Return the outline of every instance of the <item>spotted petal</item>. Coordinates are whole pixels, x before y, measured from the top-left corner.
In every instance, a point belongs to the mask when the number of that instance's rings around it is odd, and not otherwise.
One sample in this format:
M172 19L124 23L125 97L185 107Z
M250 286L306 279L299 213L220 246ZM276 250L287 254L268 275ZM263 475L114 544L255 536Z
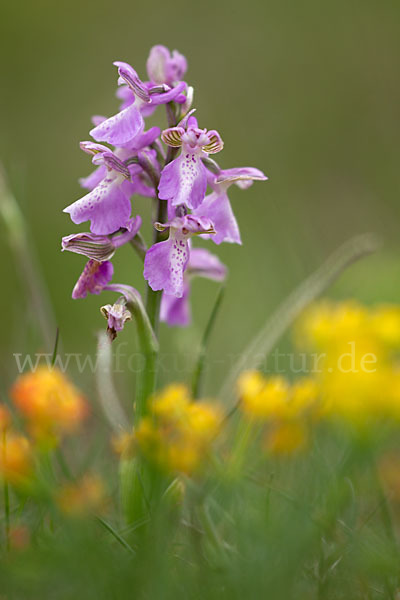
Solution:
M103 235L111 234L118 230L122 227L127 228L131 210L130 200L121 188L120 181L116 179L105 178L99 185L86 195L69 206L64 209L64 212L69 213L73 222L77 224L90 220L91 224L90 229L92 233Z
M172 206L177 206L184 203L188 208L193 209L197 208L202 202L205 196L207 185L207 177L206 170L198 154L182 153L179 157L167 165L162 171L159 186L159 198L169 200Z
M144 266L144 277L148 282L149 286L155 291L163 289L165 293L179 298L183 296L183 274L188 262L189 254L188 241L171 234L169 240L155 244L147 251Z

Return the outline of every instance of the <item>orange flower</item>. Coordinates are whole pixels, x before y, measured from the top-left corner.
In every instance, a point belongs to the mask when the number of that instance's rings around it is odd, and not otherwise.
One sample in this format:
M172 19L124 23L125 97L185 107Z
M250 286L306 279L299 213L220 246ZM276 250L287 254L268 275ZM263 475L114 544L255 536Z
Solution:
M4 404L0 404L0 432L3 432L7 430L11 423L11 417L10 413L8 409Z
M10 547L14 550L18 551L22 551L28 548L30 543L30 532L28 528L24 525L19 525L11 528L9 534Z
M86 474L81 480L76 483L65 484L58 492L56 500L61 510L67 515L76 517L80 517L98 512L104 512L106 504L106 493L104 484L101 478L95 475Z
M19 377L13 386L10 393L15 405L28 422L32 433L36 438L56 441L59 435L73 432L87 415L88 409L84 397L58 369L53 369L43 366L33 372L25 374Z
M3 436L0 452L0 475L8 482L17 486L26 484L32 474L33 465L31 444L27 438L19 434L12 433L8 433Z

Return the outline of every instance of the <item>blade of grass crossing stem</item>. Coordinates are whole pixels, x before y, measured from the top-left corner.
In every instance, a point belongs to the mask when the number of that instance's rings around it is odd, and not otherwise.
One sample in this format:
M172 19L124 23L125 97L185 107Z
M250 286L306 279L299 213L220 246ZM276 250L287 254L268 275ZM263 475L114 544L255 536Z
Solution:
M233 412L237 405L235 401L235 386L239 375L244 370L257 368L262 362L288 328L309 303L313 301L331 285L346 268L354 262L376 251L381 245L380 239L374 234L364 234L353 238L341 246L313 273L300 284L282 303L275 311L244 351L239 359L231 370L222 386L219 396L226 404L233 404L233 408L229 414Z
M102 518L98 516L97 515L96 519L121 545L132 554L135 555L136 553L134 550L124 538L106 521Z
M202 379L204 371L207 348L210 336L214 327L225 292L225 287L221 286L219 290L211 313L200 344L198 360L193 373L192 386L192 392L193 398L198 398L199 396Z

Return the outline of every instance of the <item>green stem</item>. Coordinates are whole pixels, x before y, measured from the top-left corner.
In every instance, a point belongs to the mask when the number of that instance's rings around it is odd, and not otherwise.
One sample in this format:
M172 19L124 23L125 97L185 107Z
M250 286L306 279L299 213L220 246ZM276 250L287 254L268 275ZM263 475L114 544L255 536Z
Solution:
M146 310L154 332L158 335L159 319L160 306L162 293L161 291L154 291L148 286L147 290L146 305ZM154 185L155 191L155 199L156 209L154 222L164 223L168 220L167 205L167 201L163 200L158 197L158 191L159 177L155 174L150 165L146 165L142 164L143 168L147 171ZM175 126L177 120L174 102L171 102L166 105L166 113L169 128ZM175 159L179 151L179 148L174 148L169 146L167 152L164 167ZM167 236L167 232L155 230L153 237L153 245L165 240Z
M143 262L146 254L147 248L143 238L140 232L139 231L134 238L130 240L130 244L134 249L138 255Z
M147 400L155 391L157 372L158 342L151 324L150 318L140 301L137 298L135 302L128 302L127 306L134 316L137 328L140 346L144 357L144 365L137 384L136 396L135 415L137 424L140 420L147 412Z

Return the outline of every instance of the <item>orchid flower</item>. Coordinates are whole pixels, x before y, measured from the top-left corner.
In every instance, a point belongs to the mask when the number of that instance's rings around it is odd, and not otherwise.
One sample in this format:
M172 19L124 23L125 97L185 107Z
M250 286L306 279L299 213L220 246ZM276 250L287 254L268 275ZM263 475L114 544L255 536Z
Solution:
M165 166L161 174L160 182L158 187L160 199L168 200L171 206L178 206L183 204L190 209L197 209L204 200L207 187L207 171L201 159L211 154L221 151L223 147L223 142L218 132L214 130L198 129L196 120L191 116L188 120L188 126L186 130L181 126L169 128L163 131L161 135L162 140L168 145L175 148L182 148L180 156Z
M124 182L131 179L131 174L127 166L110 150L104 146L90 142L82 142L81 146L84 151L93 154L92 162L105 168L105 176L95 188L83 197L64 209L64 212L69 213L73 222L79 224L87 221L91 222L90 229L92 233L100 235L107 235L115 232L122 228L128 229L128 225L130 221L131 205L130 201L131 189L123 186Z
M190 283L193 277L199 276L216 281L223 281L226 276L227 270L225 266L218 258L207 250L202 248L196 248L190 250L190 256L186 270L184 274L183 288L183 292L182 296L178 298L173 295L169 295L164 292L161 301L160 320L165 322L170 326L186 326L190 324L191 320L191 313L189 301L190 291Z
M151 83L143 83L139 78L136 72L128 63L117 61L113 63L118 69L119 78L117 83L123 86L123 96L124 102L119 113L101 122L90 131L90 135L97 141L107 142L115 146L123 146L132 142L135 137L143 131L144 125L143 116L148 116L157 105L164 104L173 101L185 102L186 96L182 93L187 87L185 83L181 82L174 87L165 85L155 86Z
M130 143L126 146L114 148L113 152L116 157L123 161L136 157L142 152L155 152L146 149L158 139L160 134L160 129L157 127L153 127L146 131L141 133ZM154 190L152 186L147 186L143 179L143 170L136 164L129 164L128 168L131 178L124 183L124 186L131 195L135 193L148 196L154 196ZM80 185L84 188L90 190L94 189L107 175L107 166L101 165L88 176L79 180ZM88 145L92 142L86 142Z
M169 240L154 244L146 253L144 267L144 276L153 291L162 290L167 294L175 296L179 298L183 296L184 290L183 275L188 263L190 252L188 240L194 235L206 233L210 234L215 231L212 222L208 219L199 218L192 215L186 215L182 217L176 217L171 222L164 224L156 223L156 227L160 232L169 228Z
M223 242L227 242L241 244L241 239L238 225L230 204L227 192L230 185L235 184L242 189L245 189L252 185L253 181L261 181L269 179L260 170L250 167L239 167L220 171L218 175L214 175L209 178L209 183L212 190L211 194L207 195L201 205L194 212L195 215L209 218L213 222L216 233L211 239L218 245ZM206 234L203 237L208 239L210 236Z
M73 290L72 295L73 299L85 298L88 293L99 295L111 280L113 275L113 266L111 262L107 261L100 262L91 258L86 264L83 271L78 280Z
M181 81L187 69L187 62L185 57L176 50L171 53L165 46L157 45L152 47L146 64L148 76L151 81L156 84L164 84L173 85Z
M112 341L116 338L118 332L122 331L126 322L132 320L132 315L126 306L126 299L123 295L112 305L108 304L101 307L100 310L103 315L107 320L107 331Z

